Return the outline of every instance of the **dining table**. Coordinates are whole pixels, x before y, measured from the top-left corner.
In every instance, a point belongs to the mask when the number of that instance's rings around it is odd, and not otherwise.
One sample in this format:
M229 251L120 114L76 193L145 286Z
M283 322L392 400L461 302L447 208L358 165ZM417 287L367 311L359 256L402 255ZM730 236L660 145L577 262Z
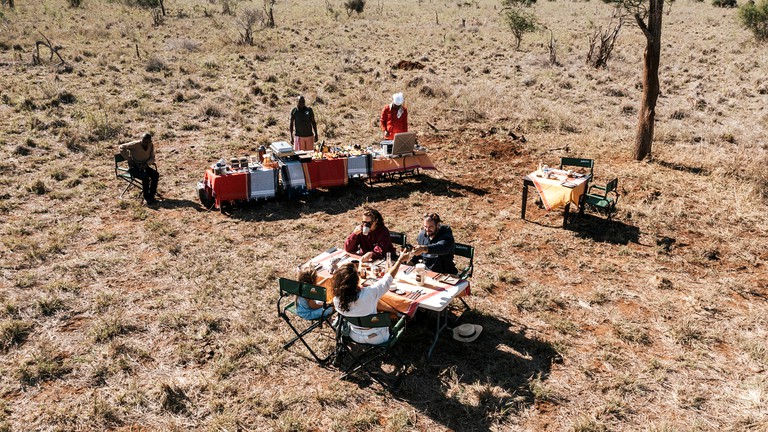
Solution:
M521 219L525 219L529 186L534 186L540 197L543 207L548 211L564 208L563 229L567 226L571 203L576 205L581 212L583 204L582 198L586 192L588 184L592 177L591 173L577 173L572 171L552 168L546 170L538 169L524 176L523 179L521 213Z
M419 309L431 311L436 315L435 333L426 353L426 359L430 358L442 331L448 327L449 306L455 298L471 295L470 285L468 280L451 275L428 271L422 283L417 282L415 266L402 264L389 291L380 298L376 308L381 312L388 312L413 318ZM329 303L333 300L332 281L332 270L355 260L361 261L361 256L333 247L303 264L316 269L318 277L316 284L326 288ZM369 269L366 278L361 278L362 287L375 282L385 270L386 262L379 260L360 264Z

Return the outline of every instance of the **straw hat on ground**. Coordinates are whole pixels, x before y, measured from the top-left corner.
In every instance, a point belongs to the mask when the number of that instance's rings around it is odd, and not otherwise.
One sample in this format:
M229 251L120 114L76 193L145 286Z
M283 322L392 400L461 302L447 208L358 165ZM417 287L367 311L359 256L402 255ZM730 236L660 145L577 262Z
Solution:
M465 342L472 342L477 339L483 330L482 326L474 324L463 324L453 329L453 338L458 341Z

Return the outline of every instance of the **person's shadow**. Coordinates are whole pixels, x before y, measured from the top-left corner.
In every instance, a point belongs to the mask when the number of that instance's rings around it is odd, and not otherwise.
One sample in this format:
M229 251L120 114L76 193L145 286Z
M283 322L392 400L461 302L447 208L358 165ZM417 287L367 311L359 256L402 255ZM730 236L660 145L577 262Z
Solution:
M483 326L482 334L475 341L467 343L454 340L450 330L443 330L435 347L431 358L427 360L423 358L434 336L434 318L426 314L418 317L419 322L411 323L395 348L398 355L414 369L402 379L398 388L394 392L395 397L410 404L429 417L451 430L472 431L488 431L497 415L512 416L527 409L536 402L545 399L542 382L548 378L553 363L561 361L561 357L549 342L527 336L525 326L494 317L471 312L467 317L474 323Z

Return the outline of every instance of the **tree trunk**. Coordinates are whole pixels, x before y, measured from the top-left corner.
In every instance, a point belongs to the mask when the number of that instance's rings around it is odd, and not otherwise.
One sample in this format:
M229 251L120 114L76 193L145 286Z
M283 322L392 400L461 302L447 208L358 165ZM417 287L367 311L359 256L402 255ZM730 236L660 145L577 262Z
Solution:
M654 131L655 110L660 88L658 75L660 58L662 21L664 0L650 0L647 26L639 15L635 13L635 18L646 37L647 43L644 55L643 86L643 91L634 147L634 158L639 161L651 154Z

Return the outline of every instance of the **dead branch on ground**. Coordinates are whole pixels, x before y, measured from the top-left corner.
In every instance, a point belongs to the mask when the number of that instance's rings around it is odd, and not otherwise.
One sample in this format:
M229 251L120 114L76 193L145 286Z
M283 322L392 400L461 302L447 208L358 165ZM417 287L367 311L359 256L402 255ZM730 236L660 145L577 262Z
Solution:
M37 65L41 64L40 51L40 45L47 47L50 51L49 61L53 61L53 56L56 55L60 60L59 65L67 63L62 57L58 51L64 48L59 45L54 45L42 32L38 30L38 31L45 41L36 41L35 47L35 51L32 55L33 60L33 64Z

